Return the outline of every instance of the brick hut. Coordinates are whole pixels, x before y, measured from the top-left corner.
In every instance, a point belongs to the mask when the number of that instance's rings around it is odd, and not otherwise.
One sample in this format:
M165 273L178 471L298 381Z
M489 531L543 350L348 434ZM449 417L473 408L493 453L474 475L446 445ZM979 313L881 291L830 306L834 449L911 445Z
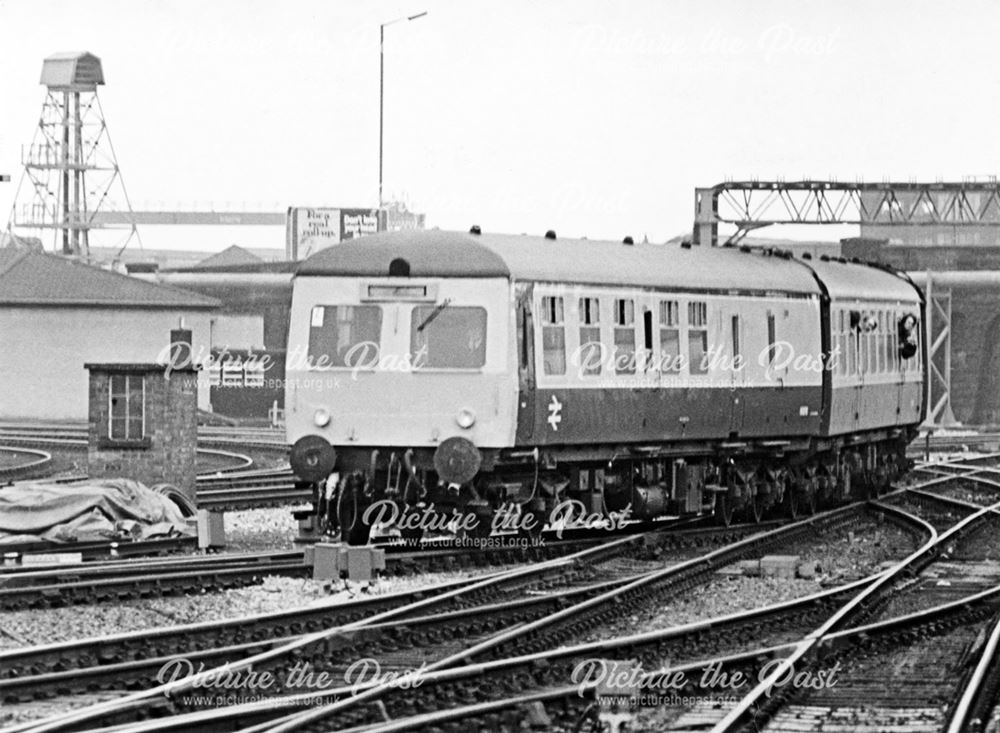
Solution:
M161 363L89 363L84 365L89 371L89 417L88 472L91 477L120 477L134 479L148 486L163 483L173 484L194 502L197 454L197 368L189 367L168 369Z

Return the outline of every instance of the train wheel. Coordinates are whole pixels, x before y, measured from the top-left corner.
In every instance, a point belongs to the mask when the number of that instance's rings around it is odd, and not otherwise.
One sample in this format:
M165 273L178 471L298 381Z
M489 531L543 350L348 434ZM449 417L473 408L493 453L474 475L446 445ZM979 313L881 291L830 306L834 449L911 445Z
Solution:
M811 487L807 491L804 497L804 506L808 515L811 516L816 513L818 506L818 492L815 487Z
M852 492L853 483L852 480L853 473L850 466L844 461L838 471L838 493L840 497L844 497L849 501L853 499Z
M798 518L802 510L799 491L791 486L786 486L783 499L783 505L786 512L792 519Z
M715 493L715 501L714 516L717 524L727 527L731 525L734 513L733 500L724 492Z
M760 483L755 481L750 481L747 485L747 491L753 491L753 495L748 499L746 511L748 519L754 523L759 523L762 519L766 511L766 497L763 493Z

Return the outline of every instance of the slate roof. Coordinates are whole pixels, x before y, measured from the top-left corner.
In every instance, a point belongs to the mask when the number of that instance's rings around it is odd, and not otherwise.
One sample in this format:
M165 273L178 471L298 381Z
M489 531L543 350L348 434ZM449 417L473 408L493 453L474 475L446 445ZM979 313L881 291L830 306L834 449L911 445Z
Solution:
M54 255L35 251L0 247L0 305L161 308L216 309L222 304L217 299L165 285L149 282Z
M202 260L195 265L191 269L215 268L254 264L264 262L261 258L241 247L235 244Z

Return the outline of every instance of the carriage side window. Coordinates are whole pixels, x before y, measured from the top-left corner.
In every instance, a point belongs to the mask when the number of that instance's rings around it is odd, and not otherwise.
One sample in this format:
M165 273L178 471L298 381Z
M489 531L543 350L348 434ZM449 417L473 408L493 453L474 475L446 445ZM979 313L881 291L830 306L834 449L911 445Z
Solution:
M579 299L579 308L580 374L586 376L600 375L601 371L601 364L603 353L600 330L600 300L595 297L584 297Z
M848 371L850 375L857 375L859 366L858 351L860 336L860 322L855 322L854 313L849 312L846 316L845 320L845 324L847 331L847 357Z
M382 307L375 305L339 306L316 306L312 307L309 337L309 364L311 368L347 367L373 368L378 364L382 314Z
M915 314L902 314L898 322L902 341L899 346L900 350L901 369L904 371L919 358L921 346L919 320Z
M741 352L739 327L740 319L738 315L734 315L731 319L732 345L733 366L737 365Z
M776 320L773 311L768 311L766 315L767 325L767 362L769 366L773 364L776 354Z
M899 311L891 311L889 314L889 324L888 322L890 344L889 348L892 359L892 369L895 373L899 371L899 329L896 328L896 324L899 323Z
M859 343L858 347L859 355L859 374L866 374L870 371L869 360L869 337L870 333L867 327L867 316L862 314L858 325Z
M881 312L877 311L872 314L874 352L872 361L875 373L882 373L884 369L884 358L883 337Z
M476 369L484 366L486 356L487 312L483 307L426 305L414 307L411 318L411 352L414 368Z
M635 350L634 301L630 299L615 299L614 322L615 370L617 374L634 374L636 365Z
M891 347L889 335L888 320L885 310L879 312L879 332L881 345L880 358L880 368L883 373L889 373L891 369Z
M689 302L688 307L688 341L690 374L695 375L702 375L708 373L708 353L707 304L703 302Z
M874 313L869 313L866 319L867 334L866 347L868 351L867 357L867 368L870 373L877 373L877 335L876 330L877 324Z
M109 387L108 438L113 441L142 441L145 437L145 381L143 375L125 374L111 374Z
M555 296L545 296L541 298L542 306L543 373L547 375L561 375L566 373L565 336L563 298Z
M848 370L847 349L847 339L848 335L845 326L845 314L843 310L838 310L835 321L836 341L837 352L836 356L837 362L837 372L841 375L846 375Z
M660 371L668 373L680 373L682 369L682 361L680 353L680 314L678 301L664 301L659 302L660 344Z

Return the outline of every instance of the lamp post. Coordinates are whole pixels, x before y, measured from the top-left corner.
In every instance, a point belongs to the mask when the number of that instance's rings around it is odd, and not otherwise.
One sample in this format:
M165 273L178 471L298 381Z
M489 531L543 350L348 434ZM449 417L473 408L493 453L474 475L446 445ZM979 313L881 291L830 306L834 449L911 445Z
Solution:
M401 17L380 24L380 39L379 43L380 63L379 115L379 154L378 187L379 210L383 205L383 131L384 109L384 29L388 26L403 21L412 21L427 15L426 11L414 15Z

